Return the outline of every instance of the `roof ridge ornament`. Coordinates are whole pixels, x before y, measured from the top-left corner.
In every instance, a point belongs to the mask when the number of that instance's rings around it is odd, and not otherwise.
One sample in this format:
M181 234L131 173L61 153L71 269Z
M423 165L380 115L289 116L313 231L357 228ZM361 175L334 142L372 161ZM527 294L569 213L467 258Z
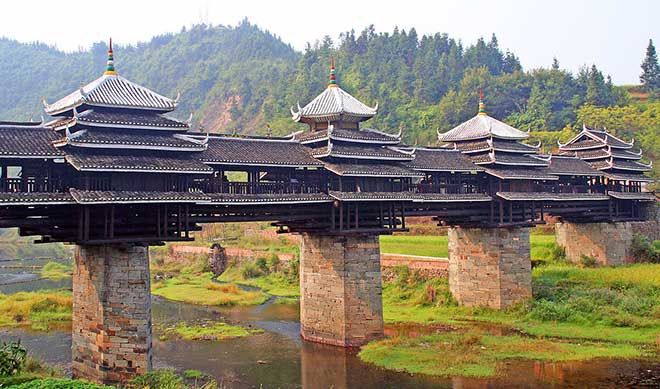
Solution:
M192 110L189 115L188 120L187 118L185 122L189 127L192 124L193 114Z
M328 87L337 87L336 75L335 68L334 59L334 55L331 55L331 66L330 70Z
M479 104L478 115L486 116L487 115L486 108L483 97L483 92L481 88L479 91Z
M42 103L44 107L44 109L48 110L50 105L49 104L47 101L46 97L44 96L42 96Z
M113 48L112 43L112 38L110 38L109 41L109 46L107 62L106 70L103 75L117 75L114 64Z

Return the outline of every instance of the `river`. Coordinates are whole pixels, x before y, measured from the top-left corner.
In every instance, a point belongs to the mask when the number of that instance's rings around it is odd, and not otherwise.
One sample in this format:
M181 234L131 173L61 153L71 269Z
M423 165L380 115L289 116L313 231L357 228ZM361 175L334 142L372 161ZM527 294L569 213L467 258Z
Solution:
M660 363L647 361L625 360L600 360L560 363L513 360L499 365L500 376L488 379L439 378L388 371L363 363L356 357L356 351L301 341L299 334L299 312L297 304L275 304L275 298L263 305L254 307L205 307L170 301L154 296L152 300L152 314L154 326L153 355L155 368L196 369L214 376L227 388L455 388L570 387L574 388L595 387L660 387ZM263 329L264 333L243 338L214 342L207 341L159 340L162 330L183 320L190 322L221 320L234 324ZM71 336L69 332L55 331L46 334L17 329L0 330L0 341L19 340L29 349L31 354L47 362L65 367L70 366L71 348ZM11 293L21 290L32 290L57 287L70 287L71 280L53 281L39 280L0 286L0 292ZM3 270L2 282L13 280L26 280L37 277L19 269ZM386 333L393 334L411 330L405 326L388 326Z

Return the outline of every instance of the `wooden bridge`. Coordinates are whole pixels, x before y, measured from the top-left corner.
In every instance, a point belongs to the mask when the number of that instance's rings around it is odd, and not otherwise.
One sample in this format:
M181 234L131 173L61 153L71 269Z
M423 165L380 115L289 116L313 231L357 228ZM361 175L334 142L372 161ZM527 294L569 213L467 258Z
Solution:
M151 333L148 246L168 241L189 241L202 223L269 221L283 233L301 233L301 334L305 339L342 346L358 346L383 335L378 235L406 231L407 216L434 216L440 225L450 226L450 290L461 304L503 308L532 295L528 229L551 215L560 218L566 243L579 242L571 255L596 255L601 263L623 263L631 235L629 221L643 221L656 196L644 191L649 166L640 162L641 153L633 144L604 131L586 128L568 143L559 145L558 155L541 155L538 146L524 143L530 135L489 116L482 98L477 116L438 136L440 147L415 147L402 144L402 136L364 127L360 125L378 113L378 106L366 106L337 85L333 65L327 89L305 106L291 109L293 120L309 127L288 137L213 135L192 131L189 122L167 116L177 108L178 98L170 99L121 77L115 70L111 46L104 75L49 105L44 99L45 112L53 119L42 123L0 122L0 227L18 227L21 235L39 236L39 242L67 242L77 245L74 276L73 375L105 383L121 382L151 367Z

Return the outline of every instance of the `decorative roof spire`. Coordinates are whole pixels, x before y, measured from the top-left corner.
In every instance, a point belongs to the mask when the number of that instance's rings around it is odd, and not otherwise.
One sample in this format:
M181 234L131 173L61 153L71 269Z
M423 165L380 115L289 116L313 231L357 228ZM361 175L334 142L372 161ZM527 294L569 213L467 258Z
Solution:
M479 106L478 115L487 115L487 114L484 101L483 98L483 92L480 88L479 94L480 98L479 99Z
M335 69L334 60L334 56L331 56L331 66L329 78L329 82L328 87L335 87L337 86Z
M113 55L112 38L110 38L109 43L109 49L108 54L106 72L105 70L104 75L117 75L117 72L115 71Z

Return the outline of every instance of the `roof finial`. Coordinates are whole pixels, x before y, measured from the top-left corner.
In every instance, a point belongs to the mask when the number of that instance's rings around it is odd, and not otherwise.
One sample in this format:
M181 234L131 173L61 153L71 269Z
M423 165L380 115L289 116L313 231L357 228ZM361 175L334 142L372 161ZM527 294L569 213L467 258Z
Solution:
M479 93L479 107L478 114L481 115L487 115L483 98L483 92L480 88Z
M109 43L109 49L108 54L106 72L105 70L104 75L115 75L118 73L115 71L113 55L112 38L110 38Z
M334 61L334 57L335 56L331 55L331 66L329 78L329 82L328 87L335 87L337 86L335 68Z

